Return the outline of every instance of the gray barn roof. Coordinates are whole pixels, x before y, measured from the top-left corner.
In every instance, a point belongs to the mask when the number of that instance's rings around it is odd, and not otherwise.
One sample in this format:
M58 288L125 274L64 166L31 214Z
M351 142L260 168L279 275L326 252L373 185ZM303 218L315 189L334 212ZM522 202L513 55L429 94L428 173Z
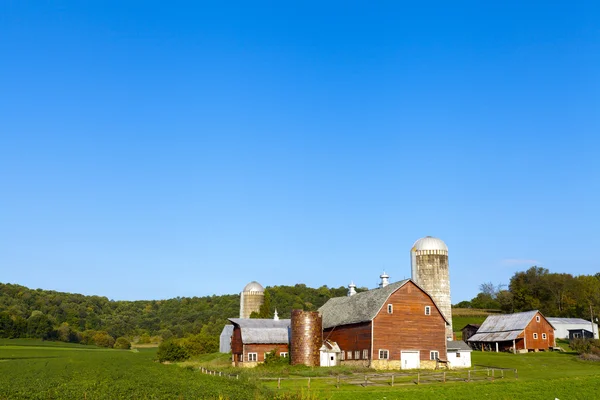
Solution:
M373 289L365 292L361 292L351 296L331 298L318 310L322 315L323 319L323 328L330 328L336 326L351 324L370 321L375 317L390 295L410 281L410 279L406 279L398 282L392 283L382 288Z
M590 325L591 323L590 321L579 318L568 318L550 317L545 318L553 325L556 327L556 325L569 324L586 324Z
M476 333L467 340L470 342L496 342L512 340L516 339L522 331L526 328L529 323L538 312L538 310L534 310L532 311L502 315L492 315L488 316Z
M289 343L289 339L290 319L275 320L269 319L253 319L231 318L228 320L241 328L242 341L246 344L270 344Z
M449 352L460 351L472 351L472 350L465 342L461 340L462 341L448 341L447 344L447 349Z

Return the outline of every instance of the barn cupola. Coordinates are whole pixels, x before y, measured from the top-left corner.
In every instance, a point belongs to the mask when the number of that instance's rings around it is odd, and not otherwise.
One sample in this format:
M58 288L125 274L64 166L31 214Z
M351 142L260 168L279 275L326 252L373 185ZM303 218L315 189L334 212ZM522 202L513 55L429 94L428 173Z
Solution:
M273 319L276 321L280 320L279 319L278 313L276 308L275 310L274 312L274 316Z
M389 283L389 275L384 271L382 275L380 275L381 281L379 285L380 288L386 287Z
M351 282L348 286L348 296L352 296L356 294L356 289L355 291L356 286L352 281Z

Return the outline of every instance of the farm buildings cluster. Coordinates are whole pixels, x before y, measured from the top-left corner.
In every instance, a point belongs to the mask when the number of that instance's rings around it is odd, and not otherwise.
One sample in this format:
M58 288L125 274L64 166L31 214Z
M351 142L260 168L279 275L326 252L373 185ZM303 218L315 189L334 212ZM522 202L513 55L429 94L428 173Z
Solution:
M226 325L221 335L220 350L225 353L231 352L233 365L241 367L253 367L265 361L269 354L274 352L280 357L290 357L291 364L302 364L312 366L359 365L380 369L453 368L471 367L471 350L521 352L554 349L556 338L597 336L598 329L585 320L546 318L537 310L522 313L489 316L481 326L467 325L463 330L463 341L453 341L452 317L447 246L442 240L428 236L416 241L411 249L411 279L390 283L388 276L384 271L378 288L357 293L353 282L348 286L348 296L331 298L316 312L293 310L290 319L279 319L276 311L273 319L250 319L251 312L258 312L264 300L264 289L257 281L250 282L240 294L240 318L229 318L231 325Z

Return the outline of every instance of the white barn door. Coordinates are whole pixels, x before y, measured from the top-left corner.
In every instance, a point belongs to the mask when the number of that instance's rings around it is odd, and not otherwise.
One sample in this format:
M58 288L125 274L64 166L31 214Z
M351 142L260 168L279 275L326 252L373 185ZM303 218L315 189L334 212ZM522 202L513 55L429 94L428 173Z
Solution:
M418 369L420 366L420 351L401 351L401 369Z

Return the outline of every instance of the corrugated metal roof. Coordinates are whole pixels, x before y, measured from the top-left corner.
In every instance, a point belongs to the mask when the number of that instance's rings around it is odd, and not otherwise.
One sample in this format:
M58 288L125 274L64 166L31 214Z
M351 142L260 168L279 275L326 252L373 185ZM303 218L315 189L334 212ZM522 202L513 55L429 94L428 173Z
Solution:
M591 324L591 322L587 320L579 318L568 318L550 317L545 318L553 325L556 327L556 325L565 324Z
M468 344L463 341L448 341L447 344L447 350L450 351L472 351L472 350L468 345Z
M374 289L356 294L351 296L331 298L319 309L323 317L323 328L328 328L343 325L371 321L376 315L390 295L409 281L409 280L398 281L381 288Z
M229 353L231 350L231 338L233 331L234 326L232 325L225 325L220 335L220 352L223 353Z
M242 341L246 344L268 344L289 343L289 339L290 319L275 320L269 319L253 319L231 318L228 320L241 327Z
M504 341L516 339L518 336L526 327L532 319L538 312L537 309L532 311L502 315L492 315L488 316L476 333L468 339L469 342L474 341L489 342Z

